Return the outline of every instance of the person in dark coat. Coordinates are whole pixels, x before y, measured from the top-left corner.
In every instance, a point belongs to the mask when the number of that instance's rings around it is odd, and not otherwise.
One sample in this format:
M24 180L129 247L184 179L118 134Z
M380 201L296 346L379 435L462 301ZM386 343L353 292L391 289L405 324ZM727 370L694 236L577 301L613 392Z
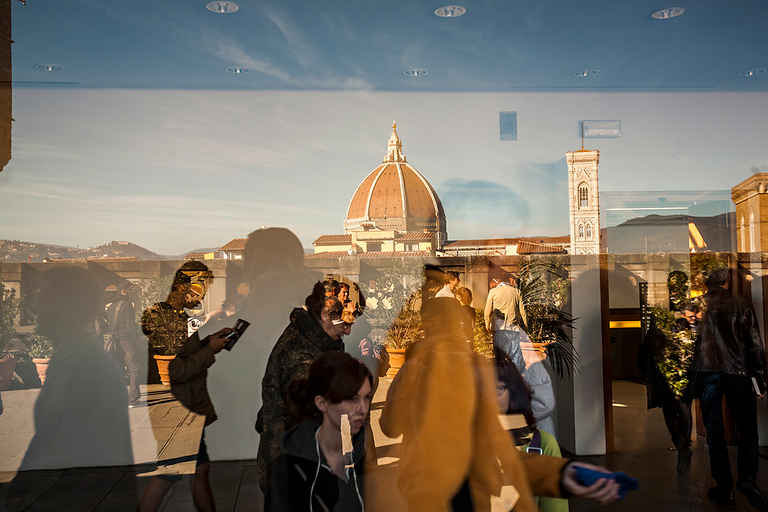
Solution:
M676 396L667 378L661 370L659 365L669 341L663 331L656 326L656 321L652 317L649 329L638 354L638 369L642 372L645 382L647 393L647 409L661 408L667 428L670 434L672 442L678 453L677 473L684 474L689 470L692 456L691 444L692 424L691 404L692 400L687 392L680 397ZM674 330L684 330L687 324L686 319L679 319Z
M699 338L695 348L691 370L690 388L695 398L699 398L707 436L711 473L717 485L709 489L708 496L714 502L730 506L734 504L733 481L724 430L724 422L721 405L724 396L733 415L738 433L738 478L736 489L747 497L751 505L759 510L768 510L768 499L757 486L758 454L757 408L756 399L765 395L766 358L754 308L750 302L733 296L729 293L730 276L727 268L713 270L707 278L706 311L699 329Z
M279 442L282 435L290 428L298 423L289 412L286 398L289 384L294 380L305 378L311 364L319 357L327 352L344 352L343 336L349 334L354 318L352 314L344 311L342 304L335 296L326 297L323 283L317 282L305 302L306 308L295 308L290 316L290 323L276 343L269 358L262 384L262 408L259 414L256 427L260 435L257 463L261 488L267 495L269 488L269 466L279 455Z
M296 418L304 418L303 422L287 431L280 441L280 456L275 460L272 470L270 512L291 512L315 510L326 510L336 512L359 512L363 510L363 469L365 457L365 430L363 426L369 412L372 395L372 376L363 363L342 352L329 352L317 359L310 367L307 378L292 381L289 391L291 408ZM347 415L351 439L347 447L342 440L344 415Z

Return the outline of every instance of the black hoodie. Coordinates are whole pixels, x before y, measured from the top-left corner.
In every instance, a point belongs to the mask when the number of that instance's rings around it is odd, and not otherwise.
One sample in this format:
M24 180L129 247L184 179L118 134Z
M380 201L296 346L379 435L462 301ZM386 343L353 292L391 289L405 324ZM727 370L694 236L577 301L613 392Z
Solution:
M281 456L273 463L271 485L271 512L295 512L299 511L328 512L358 512L362 511L363 474L365 438L364 429L353 437L353 451L354 471L346 468L346 480L342 480L332 473L316 438L316 433L322 423L318 420L310 419L288 430L282 438L280 444ZM312 498L310 507L310 494Z

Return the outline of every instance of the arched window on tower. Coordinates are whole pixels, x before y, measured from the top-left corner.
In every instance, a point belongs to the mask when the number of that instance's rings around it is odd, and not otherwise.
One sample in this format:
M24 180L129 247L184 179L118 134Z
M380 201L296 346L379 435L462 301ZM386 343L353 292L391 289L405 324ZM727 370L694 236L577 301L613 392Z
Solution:
M579 239L584 239L584 226L580 224L578 228L578 235Z
M740 252L744 253L745 251L746 253L746 237L745 220L743 214L741 215L740 224L740 239L741 237L740 244Z
M585 185L580 185L578 189L579 205L580 208L585 208L589 207L589 200L588 187Z
M589 241L590 240L592 239L592 227L589 223L586 227L586 237Z
M756 252L755 233L755 219L754 212L750 212L749 228L750 248L750 252Z

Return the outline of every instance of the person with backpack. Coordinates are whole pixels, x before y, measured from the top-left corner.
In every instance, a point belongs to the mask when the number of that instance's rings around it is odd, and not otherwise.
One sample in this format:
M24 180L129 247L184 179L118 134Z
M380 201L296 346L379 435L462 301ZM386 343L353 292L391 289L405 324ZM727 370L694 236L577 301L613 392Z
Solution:
M118 360L121 367L124 365L128 372L129 382L128 393L129 407L133 408L142 405L139 381L139 353L141 336L137 325L134 305L130 298L130 294L133 286L131 282L127 281L118 286L118 294L114 300L107 304L105 311L108 333L107 331L108 340L105 344L105 349Z

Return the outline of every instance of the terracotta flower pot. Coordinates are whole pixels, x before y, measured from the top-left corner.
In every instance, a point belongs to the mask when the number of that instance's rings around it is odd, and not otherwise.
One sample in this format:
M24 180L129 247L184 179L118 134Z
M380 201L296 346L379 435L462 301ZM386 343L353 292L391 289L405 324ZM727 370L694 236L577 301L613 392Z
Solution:
M386 350L390 357L389 363L390 367L386 375L390 378L394 378L405 361L405 355L406 349L399 349L387 346Z
M14 356L11 356L0 359L0 390L6 390L10 387L15 369L16 364L16 360Z
M36 366L38 375L40 379L41 385L44 385L46 378L48 367L50 362L50 358L33 358L32 360Z
M162 384L166 386L170 386L170 380L168 367L171 360L172 360L177 356L173 355L153 355L154 359L156 360L158 371Z

